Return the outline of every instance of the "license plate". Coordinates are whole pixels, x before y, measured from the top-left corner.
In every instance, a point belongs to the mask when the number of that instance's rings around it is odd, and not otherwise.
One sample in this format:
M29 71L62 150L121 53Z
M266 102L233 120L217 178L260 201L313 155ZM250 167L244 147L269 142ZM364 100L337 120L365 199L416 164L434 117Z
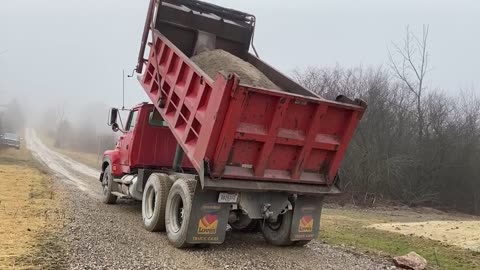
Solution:
M221 192L219 195L218 199L218 203L237 203L238 201L238 193L227 193Z

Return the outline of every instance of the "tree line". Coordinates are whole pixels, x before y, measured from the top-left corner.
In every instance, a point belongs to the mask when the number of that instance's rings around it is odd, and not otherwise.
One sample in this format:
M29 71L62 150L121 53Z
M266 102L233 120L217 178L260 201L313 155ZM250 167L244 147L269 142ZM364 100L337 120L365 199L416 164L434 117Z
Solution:
M0 104L0 134L9 133L15 133L19 135L23 135L23 129L25 125L25 116L22 108L19 103L16 99L11 99L8 103L4 104Z
M400 202L413 206L428 206L460 210L469 213L480 214L480 98L472 90L461 90L455 95L449 95L439 90L429 88L425 82L429 71L428 36L428 26L424 26L422 36L416 36L408 27L403 42L393 44L389 49L389 66L373 68L358 67L354 68L324 68L312 67L294 71L294 78L300 83L324 97L333 100L339 94L355 97L360 97L367 102L368 108L350 145L340 171L341 184L350 200L359 204L373 204L379 200Z
M53 146L57 148L72 150L78 152L88 153L100 155L105 151L114 147L115 140L115 136L108 128L105 122L107 111L106 106L95 104L87 105L81 113L75 113L69 112L64 105L60 104L59 105L50 107L44 111L37 124L37 129L53 141ZM91 109L97 107L96 111Z

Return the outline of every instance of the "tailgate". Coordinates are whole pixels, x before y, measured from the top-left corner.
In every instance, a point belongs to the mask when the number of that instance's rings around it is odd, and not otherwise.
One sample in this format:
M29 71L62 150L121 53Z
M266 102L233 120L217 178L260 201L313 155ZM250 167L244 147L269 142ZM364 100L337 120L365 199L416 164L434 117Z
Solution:
M333 182L346 150L365 108L360 106L325 100L314 97L307 97L290 93L255 88L240 84L236 91L232 93L217 145L210 174L214 177L275 181L329 185Z

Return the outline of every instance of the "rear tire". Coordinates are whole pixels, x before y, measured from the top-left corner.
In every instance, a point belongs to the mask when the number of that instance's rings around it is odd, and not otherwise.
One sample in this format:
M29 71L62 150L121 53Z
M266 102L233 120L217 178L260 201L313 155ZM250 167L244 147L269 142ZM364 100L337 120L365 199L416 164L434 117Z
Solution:
M166 214L165 219L167 236L172 245L178 248L184 248L192 246L191 244L187 243L187 237L192 207L194 193L196 184L196 180L186 180L181 178L176 180L169 192L166 207Z
M240 215L240 219L233 223L229 223L229 224L232 228L233 231L244 232L251 232L255 231L258 227L258 220L254 219L250 219L247 215L241 214Z
M108 204L113 204L117 201L117 196L113 195L112 192L114 183L114 179L111 172L111 168L109 164L105 169L103 173L102 182L102 189L103 187L102 194L102 199L103 203Z
M144 189L142 200L142 215L145 229L149 231L155 232L160 231L165 231L165 212L167 199L169 191L171 187L171 181L166 174L152 173L148 179Z
M265 221L261 225L261 229L264 237L267 242L273 245L280 246L286 246L290 245L295 242L290 239L290 235L293 213L293 211L288 211L284 214L277 217L277 222L273 223Z
M248 227L243 230L244 232L255 233L260 231L259 229L260 221L255 219L247 226Z

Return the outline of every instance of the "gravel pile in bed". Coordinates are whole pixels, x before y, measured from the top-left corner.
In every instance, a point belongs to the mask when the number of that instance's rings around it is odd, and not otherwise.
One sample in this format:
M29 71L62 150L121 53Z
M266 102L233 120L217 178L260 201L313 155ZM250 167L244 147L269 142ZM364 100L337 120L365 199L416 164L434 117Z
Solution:
M282 90L276 85L266 76L254 66L238 57L220 49L215 49L217 50L205 51L200 53L192 57L191 60L195 63L214 80L218 72L222 72L226 74L230 73L234 73L238 75L242 84L250 85L256 87L279 90Z

